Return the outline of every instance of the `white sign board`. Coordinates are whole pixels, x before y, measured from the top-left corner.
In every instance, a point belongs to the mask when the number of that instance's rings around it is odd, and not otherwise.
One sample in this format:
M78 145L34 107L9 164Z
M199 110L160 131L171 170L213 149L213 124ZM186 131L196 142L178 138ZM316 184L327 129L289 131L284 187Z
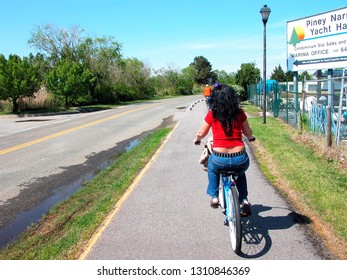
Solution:
M296 20L287 22L287 65L288 71L300 71L305 70L328 69L342 68L347 67L347 7L340 9L312 16Z

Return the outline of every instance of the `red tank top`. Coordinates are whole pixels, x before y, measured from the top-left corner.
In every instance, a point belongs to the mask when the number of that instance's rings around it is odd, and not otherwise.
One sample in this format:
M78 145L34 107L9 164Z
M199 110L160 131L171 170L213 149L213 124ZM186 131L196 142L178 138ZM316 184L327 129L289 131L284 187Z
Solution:
M212 127L213 141L213 147L217 147L230 148L237 146L244 146L242 139L242 124L247 118L245 113L241 108L238 117L233 121L232 128L232 136L226 136L220 121L214 118L211 110L206 114L205 121Z

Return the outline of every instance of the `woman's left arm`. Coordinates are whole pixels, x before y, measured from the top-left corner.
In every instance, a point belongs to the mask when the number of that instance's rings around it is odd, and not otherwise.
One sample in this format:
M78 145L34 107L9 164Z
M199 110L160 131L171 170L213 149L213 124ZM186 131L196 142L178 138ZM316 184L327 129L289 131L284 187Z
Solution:
M247 118L242 124L242 131L244 135L249 139L247 140L250 140L254 138L252 134L252 131L250 127Z

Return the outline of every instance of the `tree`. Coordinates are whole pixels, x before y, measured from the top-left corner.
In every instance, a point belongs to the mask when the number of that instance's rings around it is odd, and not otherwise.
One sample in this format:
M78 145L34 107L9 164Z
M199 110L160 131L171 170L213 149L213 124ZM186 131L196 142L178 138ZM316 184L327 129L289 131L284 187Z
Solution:
M43 83L46 75L48 74L51 69L51 66L49 62L43 54L39 53L38 53L34 56L31 52L29 55L29 61L31 65L36 68L38 72L38 76L40 83Z
M164 76L167 81L168 86L172 88L176 87L176 86L178 82L180 73L179 72L177 69L173 69L169 67L168 69L161 69L161 72L163 76Z
M118 67L121 62L121 45L111 37L93 38L87 38L83 37L84 30L77 26L72 27L68 30L57 28L52 25L47 24L39 26L31 33L31 37L29 43L45 54L50 62L51 66L55 68L55 64L61 64L57 67L62 68L61 61L68 61L73 64L80 65L84 72L88 69L93 75L93 83L87 82L86 87L90 87L89 92L93 100L104 103L109 103L114 101L114 83L118 81L117 75L121 72ZM85 100L85 96L80 98Z
M88 103L92 102L92 99L89 90L91 86L95 81L93 74L87 69L83 68L83 66L79 64L68 59L63 59L65 60L58 61L50 72L47 76L46 81L46 85L47 89L52 90L55 94L65 97L65 103L67 109L70 103L79 104Z
M277 68L276 66L272 73L270 77L270 79L276 80L278 82L285 82L286 80L286 75L283 70L280 64Z
M17 113L19 109L18 100L25 97L33 97L35 92L40 88L40 84L39 75L36 67L32 65L27 57L23 57L23 59L16 55L10 55L7 61L3 55L0 55L0 99L5 100L10 100L13 105L13 112Z
M197 71L194 66L193 68L193 66L191 66L191 65L187 67L182 69L182 75L183 75L193 83L194 83L194 77L196 76L197 72Z
M195 57L193 62L189 65L192 66L196 69L196 72L195 81L200 84L208 84L216 82L217 76L212 70L212 66L208 60L204 57L202 56L198 56L196 57Z
M44 53L47 54L48 58L52 61L52 64L60 60L69 59L73 61L78 61L78 46L83 42L82 33L85 31L78 26L73 26L68 30L60 29L52 25L48 24L43 24L45 25L37 26L35 30L31 32L31 37L28 42L28 43Z
M178 80L176 85L175 88L175 94L182 95L189 95L193 94L194 82L194 76L193 76L196 72L194 68L190 66L188 66L180 71L178 76Z
M256 67L255 63L243 63L245 64L241 64L241 67L237 72L235 76L235 80L238 85L242 86L245 91L246 93L247 91L247 86L252 84L256 84L261 79L260 76L260 70Z
M196 72L195 67L189 66L181 70L171 68L163 69L163 68L156 72L156 76L152 78L154 83L157 90L160 94L169 95L189 95L193 93L194 79Z
M150 77L151 73L151 69L142 62L136 58L128 59L124 60L120 67L121 72L121 76L119 81L116 87L116 94L122 101L125 100L146 99L154 95L155 91L151 83Z
M117 83L122 79L123 68L125 64L124 60L122 60L121 49L122 48L121 44L115 41L113 37L102 37L100 38L86 38L80 46L79 44L78 50L79 56L86 66L93 74L96 80L95 81L94 86L91 90L91 94L96 101L103 103L110 103L116 101L117 97L114 91L115 85Z
M217 76L217 80L222 84L232 85L236 84L235 79L235 73L227 73L226 71L222 70L217 70L213 71L215 72Z
M313 76L312 75L307 72L309 71L302 71L304 72L300 73L298 78L300 79L298 80L312 80L313 78Z
M288 71L285 73L286 81L290 82L288 81L293 81L294 73L295 72Z
M306 71L302 72L302 73L298 75L298 80L300 81L301 79L301 81L305 79L306 80L312 80L313 78L313 76ZM294 72L290 71L287 71L285 74L285 81L292 82L294 79Z

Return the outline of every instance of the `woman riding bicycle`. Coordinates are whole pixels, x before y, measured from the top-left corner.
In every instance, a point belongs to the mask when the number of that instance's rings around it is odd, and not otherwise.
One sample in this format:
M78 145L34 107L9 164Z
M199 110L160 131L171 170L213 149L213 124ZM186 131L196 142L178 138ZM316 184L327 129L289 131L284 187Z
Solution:
M240 108L238 97L235 92L231 87L224 85L219 85L213 89L212 97L209 101L210 109L206 116L202 125L196 135L194 142L196 144L200 144L202 139L207 135L211 127L213 139L212 152L208 164L208 181L207 193L211 198L211 207L218 208L219 203L218 194L219 194L220 170L238 170L238 177L236 181L241 207L241 216L249 216L251 213L250 204L248 201L247 181L245 172L249 166L249 158L242 139L242 133L250 140L254 140L245 112Z

